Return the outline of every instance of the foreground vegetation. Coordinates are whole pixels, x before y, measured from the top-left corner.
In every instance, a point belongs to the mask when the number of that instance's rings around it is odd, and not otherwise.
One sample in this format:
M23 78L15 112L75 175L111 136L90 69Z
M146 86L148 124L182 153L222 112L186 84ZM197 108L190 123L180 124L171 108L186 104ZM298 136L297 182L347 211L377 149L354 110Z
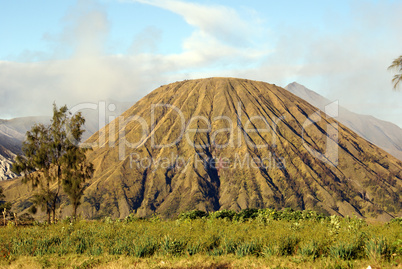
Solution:
M263 210L246 210L237 214L231 211L218 211L208 215L200 211L192 211L180 215L178 219L164 221L157 217L146 219L138 219L131 215L123 220L113 220L107 217L102 221L88 221L84 220L72 222L68 219L54 225L37 224L27 227L17 227L11 222L0 230L0 266L20 268L42 268L46 267L63 268L135 268L269 268L366 268L370 265L373 268L401 267L402 257L402 219L396 219L386 224L368 224L362 220L354 218L326 217L311 211L294 211L290 210L278 211L267 209Z

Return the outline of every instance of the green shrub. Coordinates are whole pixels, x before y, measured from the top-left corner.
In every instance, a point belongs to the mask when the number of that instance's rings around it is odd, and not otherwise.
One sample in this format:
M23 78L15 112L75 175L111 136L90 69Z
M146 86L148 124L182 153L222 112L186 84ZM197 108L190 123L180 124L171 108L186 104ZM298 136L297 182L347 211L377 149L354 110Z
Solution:
M354 241L350 242L341 242L337 244L330 247L329 251L332 257L339 259L348 260L350 260L360 258L365 256L364 254L365 236L364 234L360 234Z
M206 250L211 250L218 247L220 244L221 238L217 235L214 234L210 236L206 239L205 246Z
M89 251L90 255L97 256L101 255L103 254L103 250L102 247L94 245Z
M169 236L165 236L162 242L161 243L161 248L164 253L169 255L178 256L182 254L186 248L187 243L183 240L172 240Z
M354 244L343 243L342 241L342 243L338 243L337 245L330 247L330 253L333 258L337 259L350 260L356 256Z
M208 217L212 219L222 219L233 220L234 217L237 216L236 212L235 212L231 210L222 210L218 211L210 213Z
M291 221L296 220L296 221L302 219L302 212L300 211L296 211L290 208L286 208L281 211L280 219L283 220Z
M187 254L191 256L201 252L202 250L202 246L200 242L194 242L196 243L189 244L187 245L186 250Z
M131 223L139 220L138 216L137 218L133 213L130 213L129 215L124 218L124 221L127 223Z
M158 248L158 244L152 240L148 238L144 240L137 240L133 247L133 254L134 256L139 258L148 257L152 256L156 252Z
M108 216L104 218L104 223L109 224L113 224L114 222L112 218Z
M224 252L222 248L213 248L212 250L208 251L208 255L213 256L220 256L224 254Z
M298 237L291 235L293 236L290 236L282 237L278 245L278 255L281 256L289 256L293 255L296 251L297 250L297 246L300 240Z
M189 219L192 220L202 218L207 216L209 215L205 212L200 210L194 210L192 211L184 212L179 215L178 219L183 220Z
M245 209L240 212L234 216L234 220L241 221L249 220L250 219L254 219L258 217L258 211L260 210L251 208L249 209Z
M391 247L386 239L381 237L382 238L373 238L367 241L365 248L365 251L368 258L377 261L381 259L384 259L389 260L392 254Z
M315 239L308 244L304 246L299 249L299 253L304 257L311 257L312 259L316 259L320 257L322 253L322 250L319 244Z
M223 240L223 242L221 243L223 250L224 248L225 254L232 254L236 253L237 247L238 249L239 242L240 241L232 238L226 238L226 236Z
M262 254L263 256L268 258L275 255L278 255L278 249L276 248L271 244L267 245L262 248Z
M243 257L249 255L259 255L261 251L261 244L258 242L253 241L249 242L246 241L241 244L239 244L236 250L236 255L240 257Z
M127 254L129 253L132 246L131 242L128 242L122 238L117 238L119 239L115 240L109 248L109 254L112 255L120 255Z
M346 223L348 229L353 232L355 233L359 231L362 227L367 226L367 223L362 219L360 219L355 216L356 217L350 218L351 217L346 217L342 220Z
M402 217L396 217L398 218L394 218L389 221L389 223L396 223L402 226Z

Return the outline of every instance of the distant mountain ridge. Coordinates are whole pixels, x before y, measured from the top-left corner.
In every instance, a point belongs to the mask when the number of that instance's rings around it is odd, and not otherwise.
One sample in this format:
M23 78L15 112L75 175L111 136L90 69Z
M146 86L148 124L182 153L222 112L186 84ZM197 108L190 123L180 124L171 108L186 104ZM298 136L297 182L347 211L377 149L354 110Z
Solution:
M26 132L30 130L34 124L49 124L52 117L46 116L21 117L8 120L0 119L0 181L15 178L17 175L10 171L15 155L22 154L21 148L22 144L26 137ZM111 99L97 103L90 103L84 104L82 111L81 111L86 120L84 127L85 131L83 135L83 141L89 138L109 121L109 117L117 117L132 105L132 103L126 102L120 102ZM96 106L96 109L88 109L92 106Z
M350 111L340 105L339 110L339 116L335 118L343 124L361 136L389 153L400 160L402 160L402 129L393 123L381 120L369 115L358 114ZM296 82L294 82L287 85L285 89L308 102L322 111L325 111L325 106L331 103L331 101L315 92Z
M17 175L11 172L11 167L15 156L22 153L21 148L22 142L25 138L26 131L30 129L34 123L45 123L49 122L49 117L45 117L24 117L7 120L0 119L0 181L15 178Z
M13 162L14 155L9 152L8 152L3 148L1 149L0 150L0 180L12 179L13 178L17 177L17 175L12 172L11 173L11 169Z

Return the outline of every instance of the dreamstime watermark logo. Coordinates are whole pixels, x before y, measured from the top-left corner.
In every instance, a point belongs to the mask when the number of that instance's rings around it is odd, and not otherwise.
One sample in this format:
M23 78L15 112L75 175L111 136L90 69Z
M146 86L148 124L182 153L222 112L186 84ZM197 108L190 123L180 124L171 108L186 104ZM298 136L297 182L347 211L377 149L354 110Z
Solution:
M245 112L240 101L234 109L236 113L230 117L225 115L210 117L199 115L186 119L185 114L176 106L169 104L152 104L147 115L134 115L128 117L113 115L116 109L115 105L103 101L96 103L81 103L69 109L72 114L85 111L97 112L97 123L102 129L98 132L99 136L95 142L89 143L82 143L82 146L95 148L118 147L118 158L123 161L129 157L131 167L145 168L156 167L166 168L174 166L181 167L184 171L190 162L198 165L202 165L216 169L241 168L250 168L271 169L275 168L284 169L285 165L284 157L278 156L275 150L277 145L278 126L286 119L286 115L265 117L261 115L250 115ZM325 107L326 117L322 117L320 111L310 115L302 125L302 144L307 151L315 157L326 163L336 166L338 162L338 126L336 122L328 119L338 117L338 102L333 102ZM187 143L190 147L196 149L192 160L174 156L154 159L146 157L141 157L138 153L131 153L146 144L155 150L174 147L183 142ZM313 150L305 140L305 130L311 125L316 125L320 120L325 120L327 124L327 134L326 149L324 153ZM241 147L244 142L250 152L265 149L270 154L261 160L246 153L241 156L234 150L231 158L219 157L206 157L196 153L207 148L212 148L216 151ZM160 140L161 132L158 128L165 123L160 121L161 115L169 117L171 128L175 128L174 136L166 140ZM135 128L137 141L129 141L126 132L131 131ZM209 138L197 143L194 136L204 134ZM108 128L102 128L108 123ZM161 134L167 136L172 134ZM127 149L131 150L127 154Z

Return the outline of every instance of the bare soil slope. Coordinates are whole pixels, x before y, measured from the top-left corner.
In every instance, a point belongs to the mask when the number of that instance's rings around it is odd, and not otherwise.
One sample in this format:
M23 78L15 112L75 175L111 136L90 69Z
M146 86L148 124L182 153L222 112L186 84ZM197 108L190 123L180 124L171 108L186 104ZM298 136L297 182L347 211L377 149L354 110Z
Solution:
M402 173L402 163L398 160L323 113L316 113L317 108L282 88L268 83L234 78L211 78L177 82L157 88L88 140L94 149L88 156L96 168L94 178L90 181L80 210L84 217L97 218L109 215L122 218L134 211L139 216L147 216L157 213L165 217L174 216L183 211L194 209L209 211L224 209L240 210L246 208L258 208L269 207L278 208L311 209L332 214L351 215L384 220L401 215ZM23 211L29 194L23 192L24 188L17 180L5 185L7 198L15 201L16 206ZM68 204L62 206L68 209Z

